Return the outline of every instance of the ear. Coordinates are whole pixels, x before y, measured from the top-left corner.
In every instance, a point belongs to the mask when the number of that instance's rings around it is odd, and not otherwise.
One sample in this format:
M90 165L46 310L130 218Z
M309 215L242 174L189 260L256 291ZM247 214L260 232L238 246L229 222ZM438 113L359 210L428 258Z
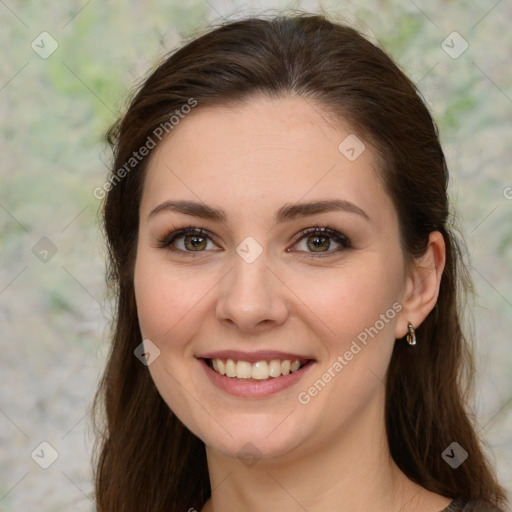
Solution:
M429 241L425 254L411 263L408 269L401 302L403 308L400 313L396 326L395 338L403 338L408 332L408 325L409 321L415 329L420 325L435 306L439 293L441 278L445 266L446 256L444 237L438 230L429 234Z

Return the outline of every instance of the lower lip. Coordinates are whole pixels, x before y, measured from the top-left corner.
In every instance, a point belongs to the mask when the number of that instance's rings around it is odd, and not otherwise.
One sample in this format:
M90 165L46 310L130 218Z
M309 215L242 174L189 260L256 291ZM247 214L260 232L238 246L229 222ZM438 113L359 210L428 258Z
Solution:
M229 394L240 397L251 398L264 398L275 394L297 383L309 370L313 364L313 360L309 362L298 371L278 377L272 377L266 380L259 381L253 380L240 380L233 378L227 377L216 372L210 367L204 359L199 359L211 381L219 388Z

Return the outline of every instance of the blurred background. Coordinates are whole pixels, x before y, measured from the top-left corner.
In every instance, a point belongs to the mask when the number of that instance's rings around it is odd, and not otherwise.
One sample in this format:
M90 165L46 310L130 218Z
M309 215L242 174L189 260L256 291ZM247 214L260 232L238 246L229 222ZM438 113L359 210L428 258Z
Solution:
M88 411L106 358L111 310L104 282L104 250L98 223L99 202L92 193L105 182L109 157L102 139L105 131L124 109L129 90L174 47L205 30L210 23L257 13L296 10L323 11L354 25L389 52L420 89L438 123L451 174L451 198L470 253L470 270L475 283L474 320L478 370L473 408L476 427L485 440L503 484L512 495L512 79L512 4L510 0L448 1L404 0L343 2L176 0L117 1L79 0L38 2L34 0L0 0L0 121L0 512L11 512L34 508L42 512L94 511L92 473L90 462L93 439Z

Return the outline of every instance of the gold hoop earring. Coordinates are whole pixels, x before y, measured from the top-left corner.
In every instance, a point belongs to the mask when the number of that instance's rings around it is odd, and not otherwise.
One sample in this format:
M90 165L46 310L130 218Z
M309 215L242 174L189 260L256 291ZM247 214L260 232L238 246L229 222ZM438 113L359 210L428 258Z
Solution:
M412 345L416 345L416 337L415 330L412 324L410 323L408 323L408 331L409 331L406 337L407 343L412 346Z

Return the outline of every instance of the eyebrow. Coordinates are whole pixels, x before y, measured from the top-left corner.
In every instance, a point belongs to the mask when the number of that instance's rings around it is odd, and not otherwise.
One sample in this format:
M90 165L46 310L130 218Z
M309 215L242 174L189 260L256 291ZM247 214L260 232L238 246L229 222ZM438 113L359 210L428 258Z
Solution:
M346 200L340 199L322 200L304 203L286 204L279 209L274 216L274 222L277 224L317 214L335 211L340 211L359 215L367 221L371 223L371 219L367 213L355 204ZM225 211L219 208L191 201L177 201L167 200L156 207L149 213L148 220L163 211L172 211L200 218L212 220L227 223L227 216Z

